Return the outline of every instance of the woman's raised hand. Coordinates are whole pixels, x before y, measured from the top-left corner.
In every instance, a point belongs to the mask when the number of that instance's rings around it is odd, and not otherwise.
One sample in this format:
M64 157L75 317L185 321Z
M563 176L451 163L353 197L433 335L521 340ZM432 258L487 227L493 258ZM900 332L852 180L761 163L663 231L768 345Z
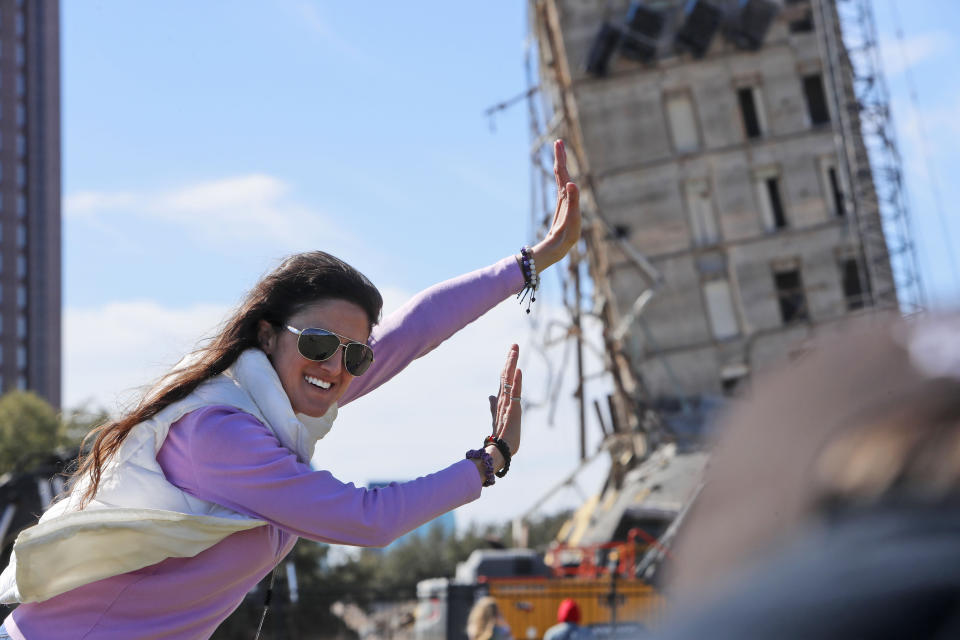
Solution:
M515 344L510 347L501 376L497 397L491 396L491 411L493 419L492 435L500 438L506 442L510 449L511 454L515 455L520 446L521 428L521 407L522 375L521 370L517 368L519 353L519 347ZM504 462L496 449L492 447L487 450L494 458L498 469Z
M552 223L545 237L533 248L533 252L538 271L541 272L553 264L561 260L580 238L581 226L581 216L579 204L579 192L576 184L570 181L570 176L567 169L565 147L562 139L554 142L554 171L558 193L557 203Z

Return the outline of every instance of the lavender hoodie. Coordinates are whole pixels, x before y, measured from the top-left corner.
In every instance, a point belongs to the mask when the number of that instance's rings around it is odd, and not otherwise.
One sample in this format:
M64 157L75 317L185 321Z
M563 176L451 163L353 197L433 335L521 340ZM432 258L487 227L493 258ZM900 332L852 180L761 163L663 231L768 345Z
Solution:
M208 639L218 625L238 606L247 592L290 552L299 536L319 541L364 546L382 546L431 519L479 497L482 482L473 463L464 459L438 472L410 481L370 491L340 482L325 470L315 471L300 462L257 419L232 407L212 406L193 411L173 425L157 459L169 481L187 493L266 521L269 525L234 534L192 558L171 558L140 570L91 583L45 601L20 605L3 623L14 640L69 640ZM365 375L355 379L338 404L343 406L389 380L413 360L425 354L524 285L522 274L512 256L490 266L424 290L375 328L370 339L377 359Z

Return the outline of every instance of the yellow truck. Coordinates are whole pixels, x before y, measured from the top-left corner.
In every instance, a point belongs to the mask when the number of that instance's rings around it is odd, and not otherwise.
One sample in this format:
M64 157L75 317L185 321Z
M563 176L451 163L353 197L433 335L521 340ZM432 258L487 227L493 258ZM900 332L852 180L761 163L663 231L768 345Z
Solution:
M558 607L565 598L572 598L578 603L581 613L581 625L592 627L595 638L614 637L640 638L645 631L656 624L662 605L662 599L651 586L636 580L617 580L615 584L608 579L552 578L519 579L515 578L489 579L487 593L496 599L503 615L510 626L515 638L539 639L550 626L556 624Z
M459 567L455 579L437 578L418 583L418 603L415 626L416 640L466 640L465 628L469 611L475 601L485 595L494 596L516 639L539 640L548 628L557 622L558 607L565 598L577 600L582 615L581 624L592 628L595 638L642 638L645 631L656 624L664 601L651 586L639 580L627 578L616 571L611 575L561 577L534 552L528 549L478 550Z

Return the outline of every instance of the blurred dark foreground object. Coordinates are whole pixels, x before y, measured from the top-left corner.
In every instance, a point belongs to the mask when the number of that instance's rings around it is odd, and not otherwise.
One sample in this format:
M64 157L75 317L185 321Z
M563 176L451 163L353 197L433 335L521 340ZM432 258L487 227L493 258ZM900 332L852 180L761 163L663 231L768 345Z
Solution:
M678 605L658 640L731 639L821 640L944 639L960 638L960 505L954 504L948 509L893 505L847 514L823 527L808 530L774 556L731 577L724 590L694 604Z
M694 506L675 550L675 564L668 585L675 606L660 638L845 638L960 638L960 317L953 315L903 319L876 314L857 320L810 344L786 367L762 378L722 421L703 492Z

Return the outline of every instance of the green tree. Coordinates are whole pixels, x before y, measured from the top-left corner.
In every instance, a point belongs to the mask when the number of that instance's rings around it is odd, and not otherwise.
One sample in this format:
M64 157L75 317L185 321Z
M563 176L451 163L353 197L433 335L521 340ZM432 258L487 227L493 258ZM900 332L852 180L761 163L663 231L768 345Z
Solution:
M50 453L66 443L63 424L54 409L35 393L28 391L14 391L0 396L0 473L11 471L20 466L30 466L30 460L38 456Z
M63 426L63 435L66 446L73 447L79 446L83 439L91 429L107 422L110 418L110 414L102 407L85 404L78 407L66 410L62 414L61 419Z

